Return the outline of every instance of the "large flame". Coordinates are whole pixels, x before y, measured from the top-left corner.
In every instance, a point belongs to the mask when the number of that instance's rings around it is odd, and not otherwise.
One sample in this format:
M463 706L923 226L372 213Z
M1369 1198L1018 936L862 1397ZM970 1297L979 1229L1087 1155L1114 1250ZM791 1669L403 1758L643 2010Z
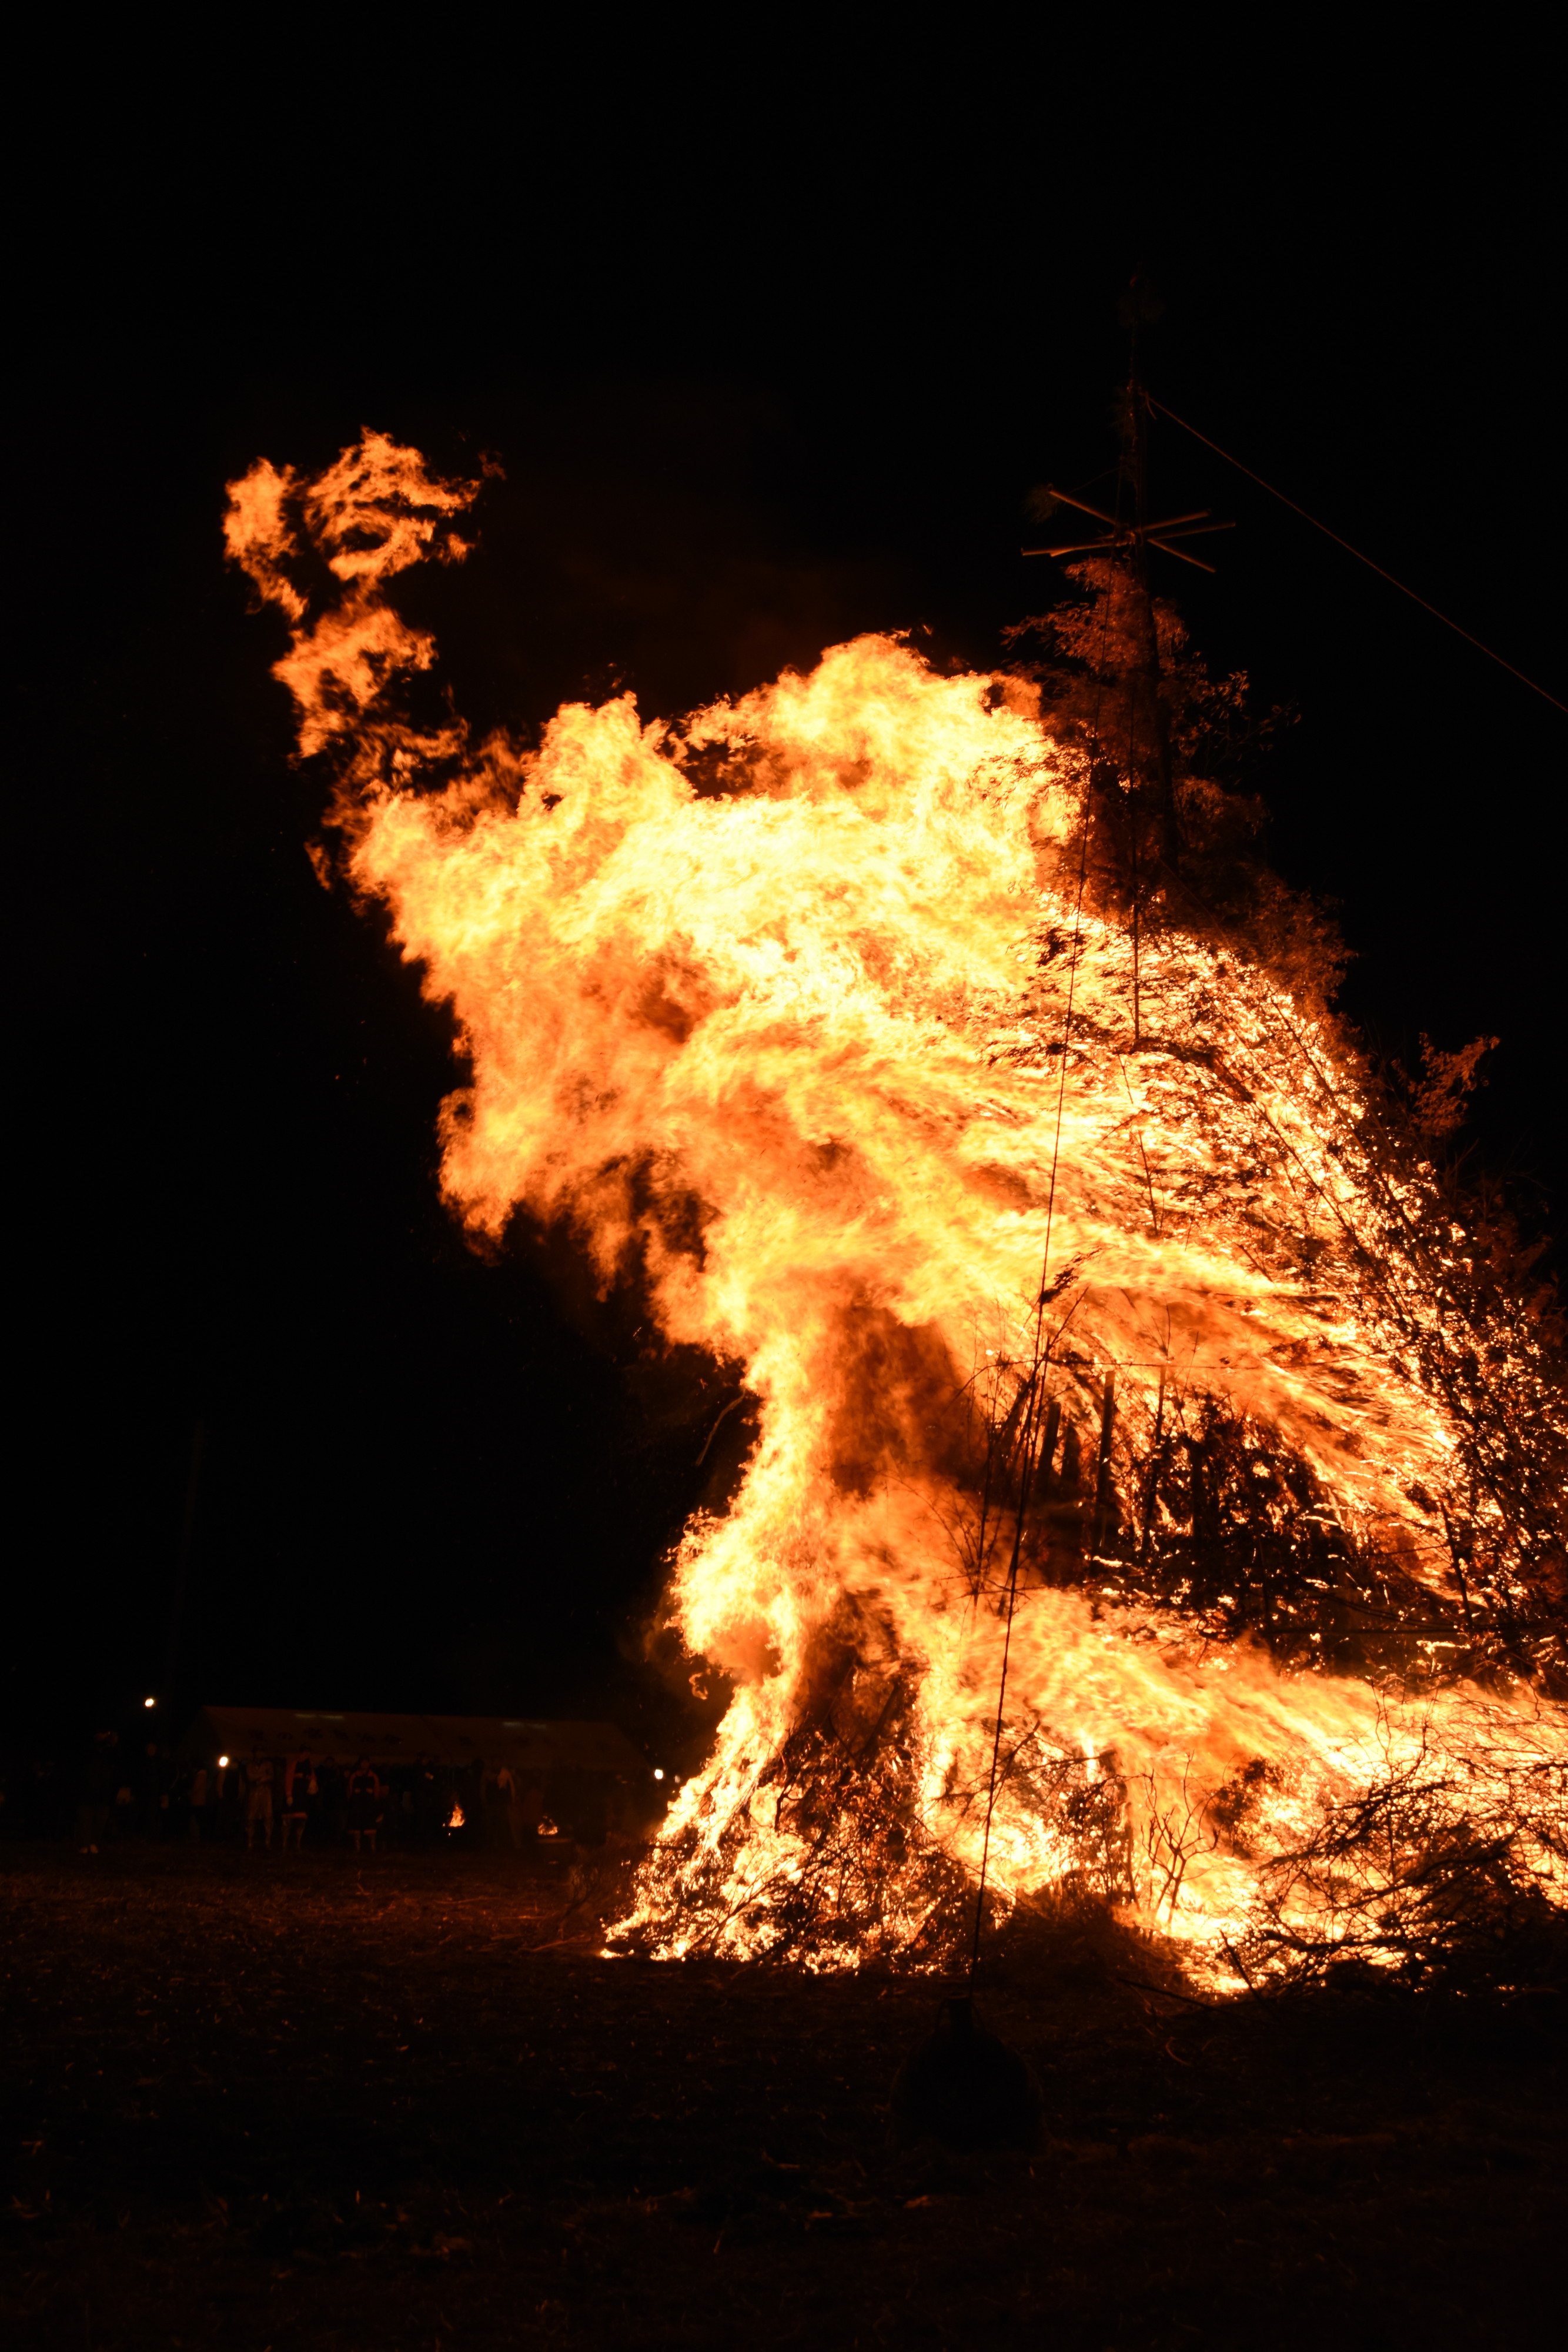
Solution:
M1427 1841L1505 1815L1512 1883L1562 1900L1568 1880L1552 1813L1568 1747L1562 1714L1530 1693L1439 1688L1402 1702L1354 1677L1278 1669L1265 1652L1129 1600L1135 1470L1202 1406L1254 1433L1260 1488L1283 1454L1303 1475L1270 1508L1314 1517L1435 1591L1451 1592L1462 1432L1450 1375L1475 1335L1449 1335L1429 1266L1451 1241L1418 1162L1391 1172L1375 1150L1357 1075L1327 1024L1212 935L1145 935L1082 908L1073 871L1084 784L1018 680L935 673L900 639L872 635L828 650L817 667L671 724L643 721L631 695L559 709L535 751L397 719L385 689L434 655L382 599L382 583L422 554L462 552L450 530L476 487L434 481L418 455L372 435L313 483L261 465L233 488L229 548L293 625L278 674L298 702L302 751L339 747L351 877L390 908L403 950L455 1013L473 1076L444 1108L444 1185L469 1225L497 1234L516 1212L572 1227L605 1284L639 1279L664 1333L730 1365L759 1406L759 1435L726 1510L693 1521L673 1569L668 1608L690 1651L734 1679L709 1765L684 1787L641 1884L633 1926L659 1950L773 1948L808 1885L817 1900L816 1964L851 1963L878 1946L925 1953L977 1869L992 1787L989 1872L1004 1908L1095 1864L1104 1888L1207 1954L1241 1953L1265 1911L1282 1933L1333 1916L1371 1949L1403 1895L1374 1869L1360 1889L1301 1862L1323 1827L1390 1789ZM1038 1475L1058 1499L1027 1548L987 1471L1024 1394L1051 1407ZM313 621L299 562L314 549L345 587ZM1011 1632L1000 1774L992 1769L1002 1647Z

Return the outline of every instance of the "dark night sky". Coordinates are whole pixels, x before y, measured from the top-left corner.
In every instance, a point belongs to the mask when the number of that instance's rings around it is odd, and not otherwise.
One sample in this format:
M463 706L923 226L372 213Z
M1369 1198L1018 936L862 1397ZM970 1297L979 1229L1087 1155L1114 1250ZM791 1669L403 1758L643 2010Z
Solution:
M1088 482L1111 464L1118 290L1141 261L1169 303L1147 355L1155 391L1558 693L1565 688L1554 512L1561 195L1528 56L1412 82L1392 57L1278 119L1263 66L1244 105L1187 59L1119 104L1113 139L1033 57L907 63L898 88L848 55L809 100L799 58L766 113L714 105L723 69L683 105L645 106L634 58L604 85L525 58L465 60L436 131L417 112L457 69L404 49L373 86L348 54L205 100L40 98L45 131L15 214L19 410L13 437L13 889L26 989L17 1044L21 1564L7 1675L11 1718L161 1682L193 1425L207 1429L178 1696L503 1710L646 1706L619 1651L702 1478L692 1461L712 1409L687 1369L628 1384L622 1322L583 1315L547 1250L519 1243L498 1265L472 1256L436 1203L434 1111L451 1077L444 1025L370 922L318 887L304 855L320 785L288 764L289 709L267 672L282 639L219 562L223 482L261 454L314 467L373 423L456 470L485 447L503 460L469 564L406 588L469 718L537 727L559 700L628 683L650 713L744 688L863 627L924 625L935 657L994 662L1000 626L1044 600L1047 567L1017 561L1030 484ZM1155 494L1237 518L1215 581L1169 578L1202 650L1303 714L1265 780L1286 876L1336 898L1356 956L1347 1002L1386 1045L1503 1036L1474 1133L1479 1159L1563 1199L1557 814L1568 721L1170 429L1159 430Z

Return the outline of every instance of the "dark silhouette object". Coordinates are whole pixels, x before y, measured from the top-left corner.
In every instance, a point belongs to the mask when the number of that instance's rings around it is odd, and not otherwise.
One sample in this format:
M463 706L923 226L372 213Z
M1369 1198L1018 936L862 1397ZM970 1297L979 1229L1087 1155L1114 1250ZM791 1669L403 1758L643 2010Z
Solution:
M318 1795L318 1785L309 1751L303 1751L286 1764L284 1774L284 1797L282 1821L282 1851L289 1853L291 1841L296 1854L302 1851L304 1832L308 1822L311 1806Z
M171 1602L164 1681L166 1692L174 1693L179 1662L182 1627L190 1571L194 1553L206 1430L204 1423L198 1420L193 1431L187 1485Z
M118 1733L111 1728L97 1732L86 1756L77 1822L77 1843L79 1853L96 1854L107 1841L110 1805L118 1778Z
M274 1786L277 1775L274 1760L255 1751L244 1769L247 1791L246 1813L246 1845L247 1853L253 1850L256 1831L261 1830L265 1852L271 1852L275 1812Z
M931 2137L955 2149L1030 2147L1038 2137L1042 2103L1039 2084L1027 2063L977 2017L972 2000L967 1995L945 2000L936 2032L902 2064L892 2087L891 2105L894 2137L905 2143Z
M497 1852L516 1849L518 1843L518 1826L514 1818L517 1791L513 1774L504 1759L497 1757L484 1773L482 1786L486 1847Z
M384 1791L379 1777L365 1757L361 1756L347 1783L349 1833L357 1854L361 1849L361 1838L368 1839L370 1853L376 1853L376 1837L382 1821Z

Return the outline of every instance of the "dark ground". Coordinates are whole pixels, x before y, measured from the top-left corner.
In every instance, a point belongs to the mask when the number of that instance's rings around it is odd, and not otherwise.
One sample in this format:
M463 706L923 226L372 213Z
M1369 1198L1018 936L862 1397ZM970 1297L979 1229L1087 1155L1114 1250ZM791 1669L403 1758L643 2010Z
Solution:
M1354 2000L1198 2010L1118 1981L1126 1957L1082 1938L988 1994L990 2021L1032 2059L1045 2089L1047 2137L1032 2158L890 2151L886 2099L895 2067L933 2021L935 1988L904 1979L814 1979L725 1966L605 1962L559 1937L559 1881L466 1858L271 1858L127 1847L93 1864L37 1845L4 1852L6 2160L0 2327L13 2347L402 2349L562 2342L601 2346L1052 2345L1093 2347L1510 2344L1561 2305L1553 2269L1567 2218L1563 2032L1558 1999Z

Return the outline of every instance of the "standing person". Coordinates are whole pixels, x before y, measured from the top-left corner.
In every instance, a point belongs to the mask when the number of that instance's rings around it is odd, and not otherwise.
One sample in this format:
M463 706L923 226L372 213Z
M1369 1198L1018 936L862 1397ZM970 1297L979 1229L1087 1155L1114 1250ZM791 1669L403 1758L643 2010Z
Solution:
M288 1759L285 1768L283 1789L282 1850L286 1854L289 1850L291 1831L295 1852L302 1851L303 1836L308 1820L310 1801L319 1792L312 1761L308 1750Z
M187 1794L189 1833L193 1842L201 1843L204 1819L208 1800L209 1772L206 1764L198 1763L190 1775Z
M77 1821L77 1845L79 1853L96 1854L107 1839L110 1804L118 1780L118 1732L110 1729L97 1732L85 1759Z
M484 1776L483 1791L486 1845L494 1852L516 1846L517 1839L512 1812L517 1786L508 1766L500 1759L495 1759Z
M246 1768L247 1796L246 1816L246 1841L247 1853L253 1849L256 1828L261 1827L265 1851L270 1852L273 1832L275 1767L271 1759L264 1757L256 1749Z
M217 1769L215 1816L216 1834L224 1843L238 1841L243 1824L246 1806L246 1783L241 1767L225 1757L219 1757Z
M378 1776L367 1759L361 1756L348 1780L349 1830L356 1853L361 1850L361 1838L368 1838L370 1853L376 1852L376 1836L381 1819L382 1790Z

